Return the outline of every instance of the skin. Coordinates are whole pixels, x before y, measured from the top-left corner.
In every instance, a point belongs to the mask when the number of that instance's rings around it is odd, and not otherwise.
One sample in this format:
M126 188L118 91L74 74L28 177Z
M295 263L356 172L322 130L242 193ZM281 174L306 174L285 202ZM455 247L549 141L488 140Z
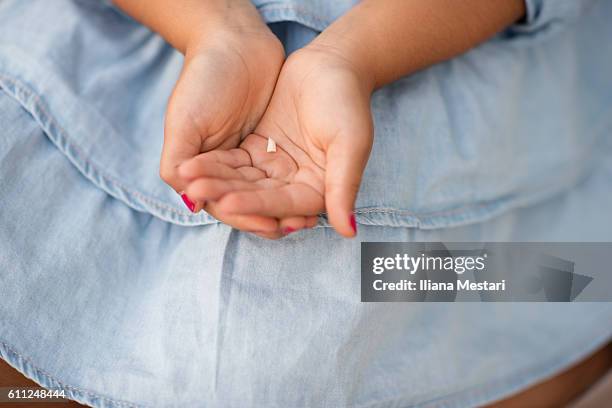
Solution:
M355 234L349 220L360 182L360 177L368 158L372 143L372 123L370 109L370 91L344 60L322 50L307 48L292 54L284 66L268 109L255 131L241 143L240 148L230 151L236 158L233 169L242 171L222 173L219 167L226 166L228 162L214 166L206 162L207 153L180 166L180 175L191 181L186 191L191 198L212 201L216 211L225 214L256 215L283 219L280 224L281 228L301 229L305 226L292 217L296 215L313 216L327 210L330 221L342 235L351 236ZM277 142L277 153L266 153L267 136ZM259 174L250 181L241 176L247 168L250 175L259 170ZM218 185L221 178L227 181L223 186Z
M332 226L344 237L356 236L351 222L355 201L373 141L370 99L375 90L406 75L463 53L520 19L525 13L524 0L493 2L489 0L364 0L331 25L309 45L293 54L284 64L277 43L248 1L184 0L179 2L132 0L116 0L118 5L163 36L178 49L186 52L185 68L168 107L165 141L161 164L162 178L176 190L184 192L215 217L235 227L268 238L279 238L289 232L314 225L318 214L325 211ZM277 153L265 153L267 137L274 139L279 147Z
M184 193L188 181L178 175L178 167L187 160L205 152L221 151L237 147L241 140L253 131L267 107L285 58L283 46L275 35L271 32L249 0L183 0L175 2L164 0L115 0L115 4L128 14L161 35L174 47L185 55L184 66L168 104L165 123L164 143L160 164L160 177L179 194ZM205 207L208 212L230 226L269 238L281 236L280 220L271 217L234 215L219 212L202 200L193 199L196 213ZM316 225L316 217L293 216L290 225Z

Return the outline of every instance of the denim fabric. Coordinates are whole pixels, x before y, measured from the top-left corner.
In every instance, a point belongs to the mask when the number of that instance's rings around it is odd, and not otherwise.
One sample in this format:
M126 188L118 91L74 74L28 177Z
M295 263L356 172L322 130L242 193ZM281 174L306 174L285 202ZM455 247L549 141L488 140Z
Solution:
M612 26L607 23L612 11L609 2L599 2L575 24L539 42L536 35L502 35L463 56L405 78L375 93L373 101L376 141L357 203L357 217L360 224L438 228L483 221L517 206L530 204L575 185L590 172L598 154L597 142L610 132L612 117L607 74L612 66L612 53L592 47L593 38L612 38ZM165 104L181 68L182 58L158 37L114 9L94 0L21 1L5 0L0 3L0 86L24 104L59 148L91 182L133 208L181 225L200 225L216 221L204 213L191 215L172 191L157 178ZM334 19L329 2L266 2L261 5L262 14L270 21L290 19L308 7L300 21L306 24L308 15L319 9L318 18ZM316 36L316 30L302 25L284 40L291 51ZM388 179L394 179L394 189L388 189Z
M541 36L542 32L549 32L554 33L564 29L574 24L598 2L603 0L525 0L526 10L525 22L510 28L510 31L517 33L530 34L537 34Z
M609 44L593 39L610 38L607 21L612 14L611 2L597 4L593 11L552 35L504 35L451 62L433 67L378 92L373 103L377 124L375 145L359 201L359 239L343 240L324 225L274 243L237 232L205 215L191 216L157 176L165 103L180 69L182 58L161 40L114 9L94 0L1 0L0 11L0 356L42 385L62 387L73 398L96 407L343 407L470 406L501 398L555 372L582 357L612 336L612 304L363 304L359 302L359 241L611 241L612 182L611 91L606 76L612 66ZM302 23L279 29L288 49L295 49L317 33L300 8L271 4L260 9L270 22L286 19ZM317 17L332 20L338 10Z

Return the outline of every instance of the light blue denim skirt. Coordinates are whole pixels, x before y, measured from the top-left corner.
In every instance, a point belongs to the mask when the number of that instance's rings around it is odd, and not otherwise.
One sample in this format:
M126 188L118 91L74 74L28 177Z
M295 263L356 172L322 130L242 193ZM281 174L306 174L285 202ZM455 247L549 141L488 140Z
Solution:
M42 386L62 388L70 398L95 407L462 407L483 404L513 394L585 357L612 337L612 303L455 303L360 303L360 241L612 241L612 49L602 38L612 38L612 4L600 2L558 29L535 21L533 26L516 26L460 57L401 80L374 94L375 144L357 204L358 239L341 239L322 218L319 227L272 242L230 229L206 214L191 215L174 192L158 178L165 104L181 69L182 57L158 37L106 3L94 0L0 0L0 357ZM256 5L290 52L305 44L353 3L260 1Z

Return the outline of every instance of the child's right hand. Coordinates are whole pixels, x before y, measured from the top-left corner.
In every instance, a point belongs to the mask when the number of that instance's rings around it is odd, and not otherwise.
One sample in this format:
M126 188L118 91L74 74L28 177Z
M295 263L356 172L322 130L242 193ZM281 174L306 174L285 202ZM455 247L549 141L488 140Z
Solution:
M185 60L183 69L169 102L166 114L164 143L160 166L160 174L163 180L180 194L186 187L185 180L179 177L177 170L181 163L202 153L217 149L228 149L236 147L244 137L253 131L265 111L270 99L285 56L282 44L265 24L254 7L250 4L241 11L234 10L232 15L213 28L208 25L204 34L192 40L185 48ZM186 203L193 212L201 211L203 202L194 202L190 206L189 199Z

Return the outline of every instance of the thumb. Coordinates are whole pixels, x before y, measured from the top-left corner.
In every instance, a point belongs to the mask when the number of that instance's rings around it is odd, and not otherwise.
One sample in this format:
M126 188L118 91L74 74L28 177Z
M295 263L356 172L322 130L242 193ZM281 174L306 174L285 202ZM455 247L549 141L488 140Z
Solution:
M360 137L353 137L359 135L351 135L351 137L337 137L332 141L327 150L326 157L325 200L326 208L329 220L338 233L345 237L354 237L357 232L354 213L354 206L361 182L362 176L370 153L372 142L371 130L370 133Z
M196 156L200 153L199 148L193 147L188 143L183 140L168 135L165 139L160 162L160 177L171 187L178 193L184 190L187 184L187 181L180 177L178 169L182 163Z
M203 208L203 203L193 201L183 193L187 186L188 181L179 175L179 166L184 162L198 155L200 151L202 137L198 134L197 130L189 126L190 122L182 120L180 116L173 113L172 107L170 104L165 125L164 136L164 140L159 169L161 178L165 182L180 195L188 209L194 213L199 212Z
M209 105L202 101L200 88L193 86L200 82L201 77L196 65L192 64L194 60L186 59L180 77L177 82L167 105L164 124L164 140L160 164L160 175L163 180L180 195L188 209L195 213L202 209L203 203L193 201L183 193L189 182L179 175L178 169L181 164L201 153L203 141L207 139L207 135L201 133L204 131L202 123L206 123L207 112L197 107Z

